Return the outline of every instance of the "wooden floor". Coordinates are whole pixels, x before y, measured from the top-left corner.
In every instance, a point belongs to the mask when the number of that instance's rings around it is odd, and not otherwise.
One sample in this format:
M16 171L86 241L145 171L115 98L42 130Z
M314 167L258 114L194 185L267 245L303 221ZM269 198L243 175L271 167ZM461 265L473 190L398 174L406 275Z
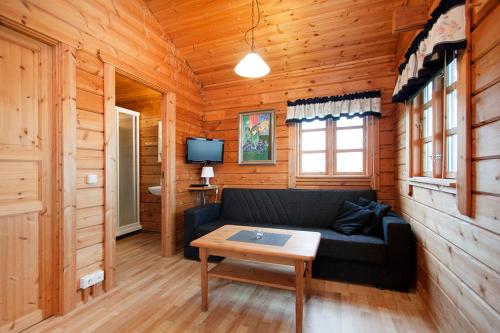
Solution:
M209 280L209 311L204 313L200 311L199 263L185 259L180 255L164 259L160 255L160 237L158 233L142 232L118 241L118 286L113 290L100 296L65 316L52 318L32 328L28 332L121 332L277 332L294 332L294 293L286 291L240 283L217 280ZM313 281L314 295L305 305L304 332L432 332L437 331L418 295L379 290L371 287L317 280Z

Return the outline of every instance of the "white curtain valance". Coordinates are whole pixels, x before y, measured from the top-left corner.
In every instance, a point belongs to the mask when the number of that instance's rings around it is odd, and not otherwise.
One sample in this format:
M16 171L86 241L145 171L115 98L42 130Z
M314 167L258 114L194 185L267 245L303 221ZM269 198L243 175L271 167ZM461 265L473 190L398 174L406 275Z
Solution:
M381 117L381 91L371 91L367 92L344 95L306 99L300 99L292 102L288 101L287 116L286 123L297 123L305 121L332 119L337 120L343 117L351 118L358 116L372 116Z
M446 51L450 55L455 51L466 47L466 40L465 23L466 21L464 0L441 0L440 4L433 12L423 31L416 36L405 55L405 60L399 67L399 74L393 94L392 102L404 102L413 96L417 92L444 67L445 55Z

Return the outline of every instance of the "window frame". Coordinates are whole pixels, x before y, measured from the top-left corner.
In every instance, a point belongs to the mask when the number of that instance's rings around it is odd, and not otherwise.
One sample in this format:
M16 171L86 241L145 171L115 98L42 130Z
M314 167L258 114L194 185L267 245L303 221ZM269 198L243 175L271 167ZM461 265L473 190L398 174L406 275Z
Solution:
M449 179L457 179L457 170L453 171L449 171L448 166L449 165L448 160L448 138L457 135L457 140L456 144L458 144L458 93L457 88L458 84L458 57L454 57L447 66L444 71L444 76L443 80L444 84L444 107L443 130L443 152L442 156L443 166L443 170L444 178ZM455 110L454 110L456 119L457 121L454 127L448 129L448 95L455 92L456 99ZM456 76L455 81L448 85L448 67L454 60L456 68ZM458 167L458 150L457 148L455 159L455 166Z
M457 133L462 133L460 129L470 129L470 118L461 116L466 112L467 96L463 82L467 77L467 59L465 59L465 52L457 52L451 59L443 63L443 68L437 76L432 79L433 85L433 137L433 170L432 175L424 173L422 160L423 150L423 131L422 116L424 108L423 89L406 105L407 117L407 148L408 146L407 157L409 188L408 194L412 195L412 186L426 187L452 193L459 193L459 179L470 172L470 165L467 164L469 153L462 151L461 142L466 139ZM447 130L447 108L447 94L456 89L456 126ZM455 134L457 135L456 166L456 172L448 172L447 137ZM448 67L454 59L456 64L456 79L451 85L447 84ZM464 208L464 213L469 213Z
M347 126L338 128L337 126L337 122L331 119L325 119L326 125L324 128L316 129L302 129L302 123L297 125L298 129L297 142L298 140L297 163L298 168L297 173L298 177L316 176L337 177L350 177L354 176L363 177L368 177L368 165L367 138L368 134L366 117L360 117L362 120L362 125ZM363 160L362 164L364 169L360 172L337 172L337 154L344 152L362 152ZM339 131L353 129L359 129L363 129L362 148L350 149L337 149L337 136ZM303 155L310 153L325 153L325 172L302 172L302 163ZM310 132L321 132L325 130L325 150L320 150L302 151L302 134Z
M298 165L299 175L328 175L329 173L328 167L329 167L329 137L328 132L329 134L329 126L328 121L324 128L314 129L303 129L301 124L299 124L299 136L298 134L299 142L298 161ZM303 154L313 154L316 153L325 153L325 172L312 172L302 173L302 158ZM325 150L319 150L303 151L302 148L302 140L301 140L303 132L307 133L318 132L325 132Z

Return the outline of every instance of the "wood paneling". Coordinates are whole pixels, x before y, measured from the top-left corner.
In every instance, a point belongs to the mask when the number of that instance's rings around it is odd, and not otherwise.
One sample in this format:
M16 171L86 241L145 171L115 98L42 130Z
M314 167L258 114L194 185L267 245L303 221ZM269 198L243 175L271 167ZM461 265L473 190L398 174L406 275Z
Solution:
M181 145L187 135L199 136L201 131L201 85L195 78L192 71L183 59L179 57L178 52L143 2L138 0L130 0L115 2L109 0L81 1L28 1L15 0L0 2L0 15L3 24L13 22L24 29L36 32L42 39L47 36L77 49L76 60L76 69L77 82L76 101L78 109L77 141L76 162L81 188L77 189L76 198L76 224L78 230L103 223L103 214L104 192L100 181L95 188L87 188L83 182L83 177L87 174L94 173L100 175L104 169L104 139L102 117L104 113L103 83L104 69L102 60L107 54L109 60L121 70L129 72L138 78L144 78L153 83L163 91L174 91L177 96L177 126L178 144ZM89 264L85 267L78 267L77 278L102 264L102 257L89 255L82 261L82 251L89 247L85 247L77 250L77 261ZM177 177L185 180L190 178L194 168L180 168ZM190 207L195 202L192 198L181 193L180 207ZM182 226L182 209L178 209L178 227ZM25 207L36 207L26 202ZM0 134L10 133L8 129ZM184 151L179 148L179 155ZM178 245L182 246L178 239Z
M482 14L480 22L473 22L472 45L476 50L472 59L472 121L473 125L472 156L472 217L463 216L458 212L456 196L453 192L449 193L429 188L413 187L412 196L408 195L406 155L397 153L405 151L406 145L396 147L398 205L405 218L411 223L418 242L418 289L429 307L441 330L495 332L500 326L500 263L498 259L500 246L500 225L498 221L500 214L499 151L500 140L497 127L500 111L496 104L498 85L498 64L492 60L498 52L498 34L492 31L500 31L500 14L498 5L490 8L488 15ZM406 142L405 124L407 117L402 106L396 113L395 128L403 128L397 141ZM481 6L485 2L474 1L474 8Z
M92 257L92 252L88 249L93 246L104 246L103 228L104 224L103 214L104 210L104 105L103 86L98 92L91 89L84 89L87 83L81 81L83 77L87 81L100 80L104 69L103 63L94 56L79 49L76 54L77 78L77 112L76 131L77 141L76 162L77 170L75 175L76 193L76 261L77 265L76 280L85 274L90 273L86 267L91 267L102 260L101 256ZM85 183L88 174L97 174L99 183L90 185ZM79 290L79 282L74 287ZM91 61L92 57L96 59Z
M104 104L104 139L105 143L104 148L104 273L106 278L104 284L107 291L111 290L116 285L116 230L118 221L117 217L118 193L118 173L117 169L118 143L118 133L116 103L115 66L106 62L103 67L103 76L104 82L103 86Z
M243 187L284 188L288 187L289 131L285 123L286 117L287 100L333 95L378 89L382 91L382 117L379 121L380 173L379 198L389 204L394 205L394 168L392 118L393 105L390 100L396 73L392 59L373 59L369 61L359 61L357 65L342 66L332 69L312 69L268 77L252 81L210 85L204 87L204 117L203 127L206 136L225 140L224 164L214 166L215 178L212 182L225 187ZM277 163L273 165L238 165L238 113L260 109L276 109L276 149ZM318 182L302 179L296 183L299 188L318 188ZM321 184L321 188L346 188L346 183L339 180ZM369 178L355 182L350 182L348 186L354 188L366 188L370 186Z
M393 57L397 42L397 36L391 35L393 10L403 5L406 1L400 0L323 1L307 0L289 0L287 1L260 1L261 22L255 31L256 51L260 53L270 66L272 74L282 74L298 70L343 64L363 59L388 56ZM201 81L206 85L242 79L234 73L233 68L250 49L244 38L244 33L251 25L251 1L197 1L167 2L160 0L146 0L148 6Z

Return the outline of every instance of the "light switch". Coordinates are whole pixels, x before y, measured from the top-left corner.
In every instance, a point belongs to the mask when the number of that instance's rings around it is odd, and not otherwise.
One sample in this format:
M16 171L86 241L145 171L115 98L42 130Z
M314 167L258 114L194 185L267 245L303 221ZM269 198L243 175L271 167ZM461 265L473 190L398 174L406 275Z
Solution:
M93 174L89 174L88 176L87 174L87 184L96 184L98 182L98 178L97 175Z

